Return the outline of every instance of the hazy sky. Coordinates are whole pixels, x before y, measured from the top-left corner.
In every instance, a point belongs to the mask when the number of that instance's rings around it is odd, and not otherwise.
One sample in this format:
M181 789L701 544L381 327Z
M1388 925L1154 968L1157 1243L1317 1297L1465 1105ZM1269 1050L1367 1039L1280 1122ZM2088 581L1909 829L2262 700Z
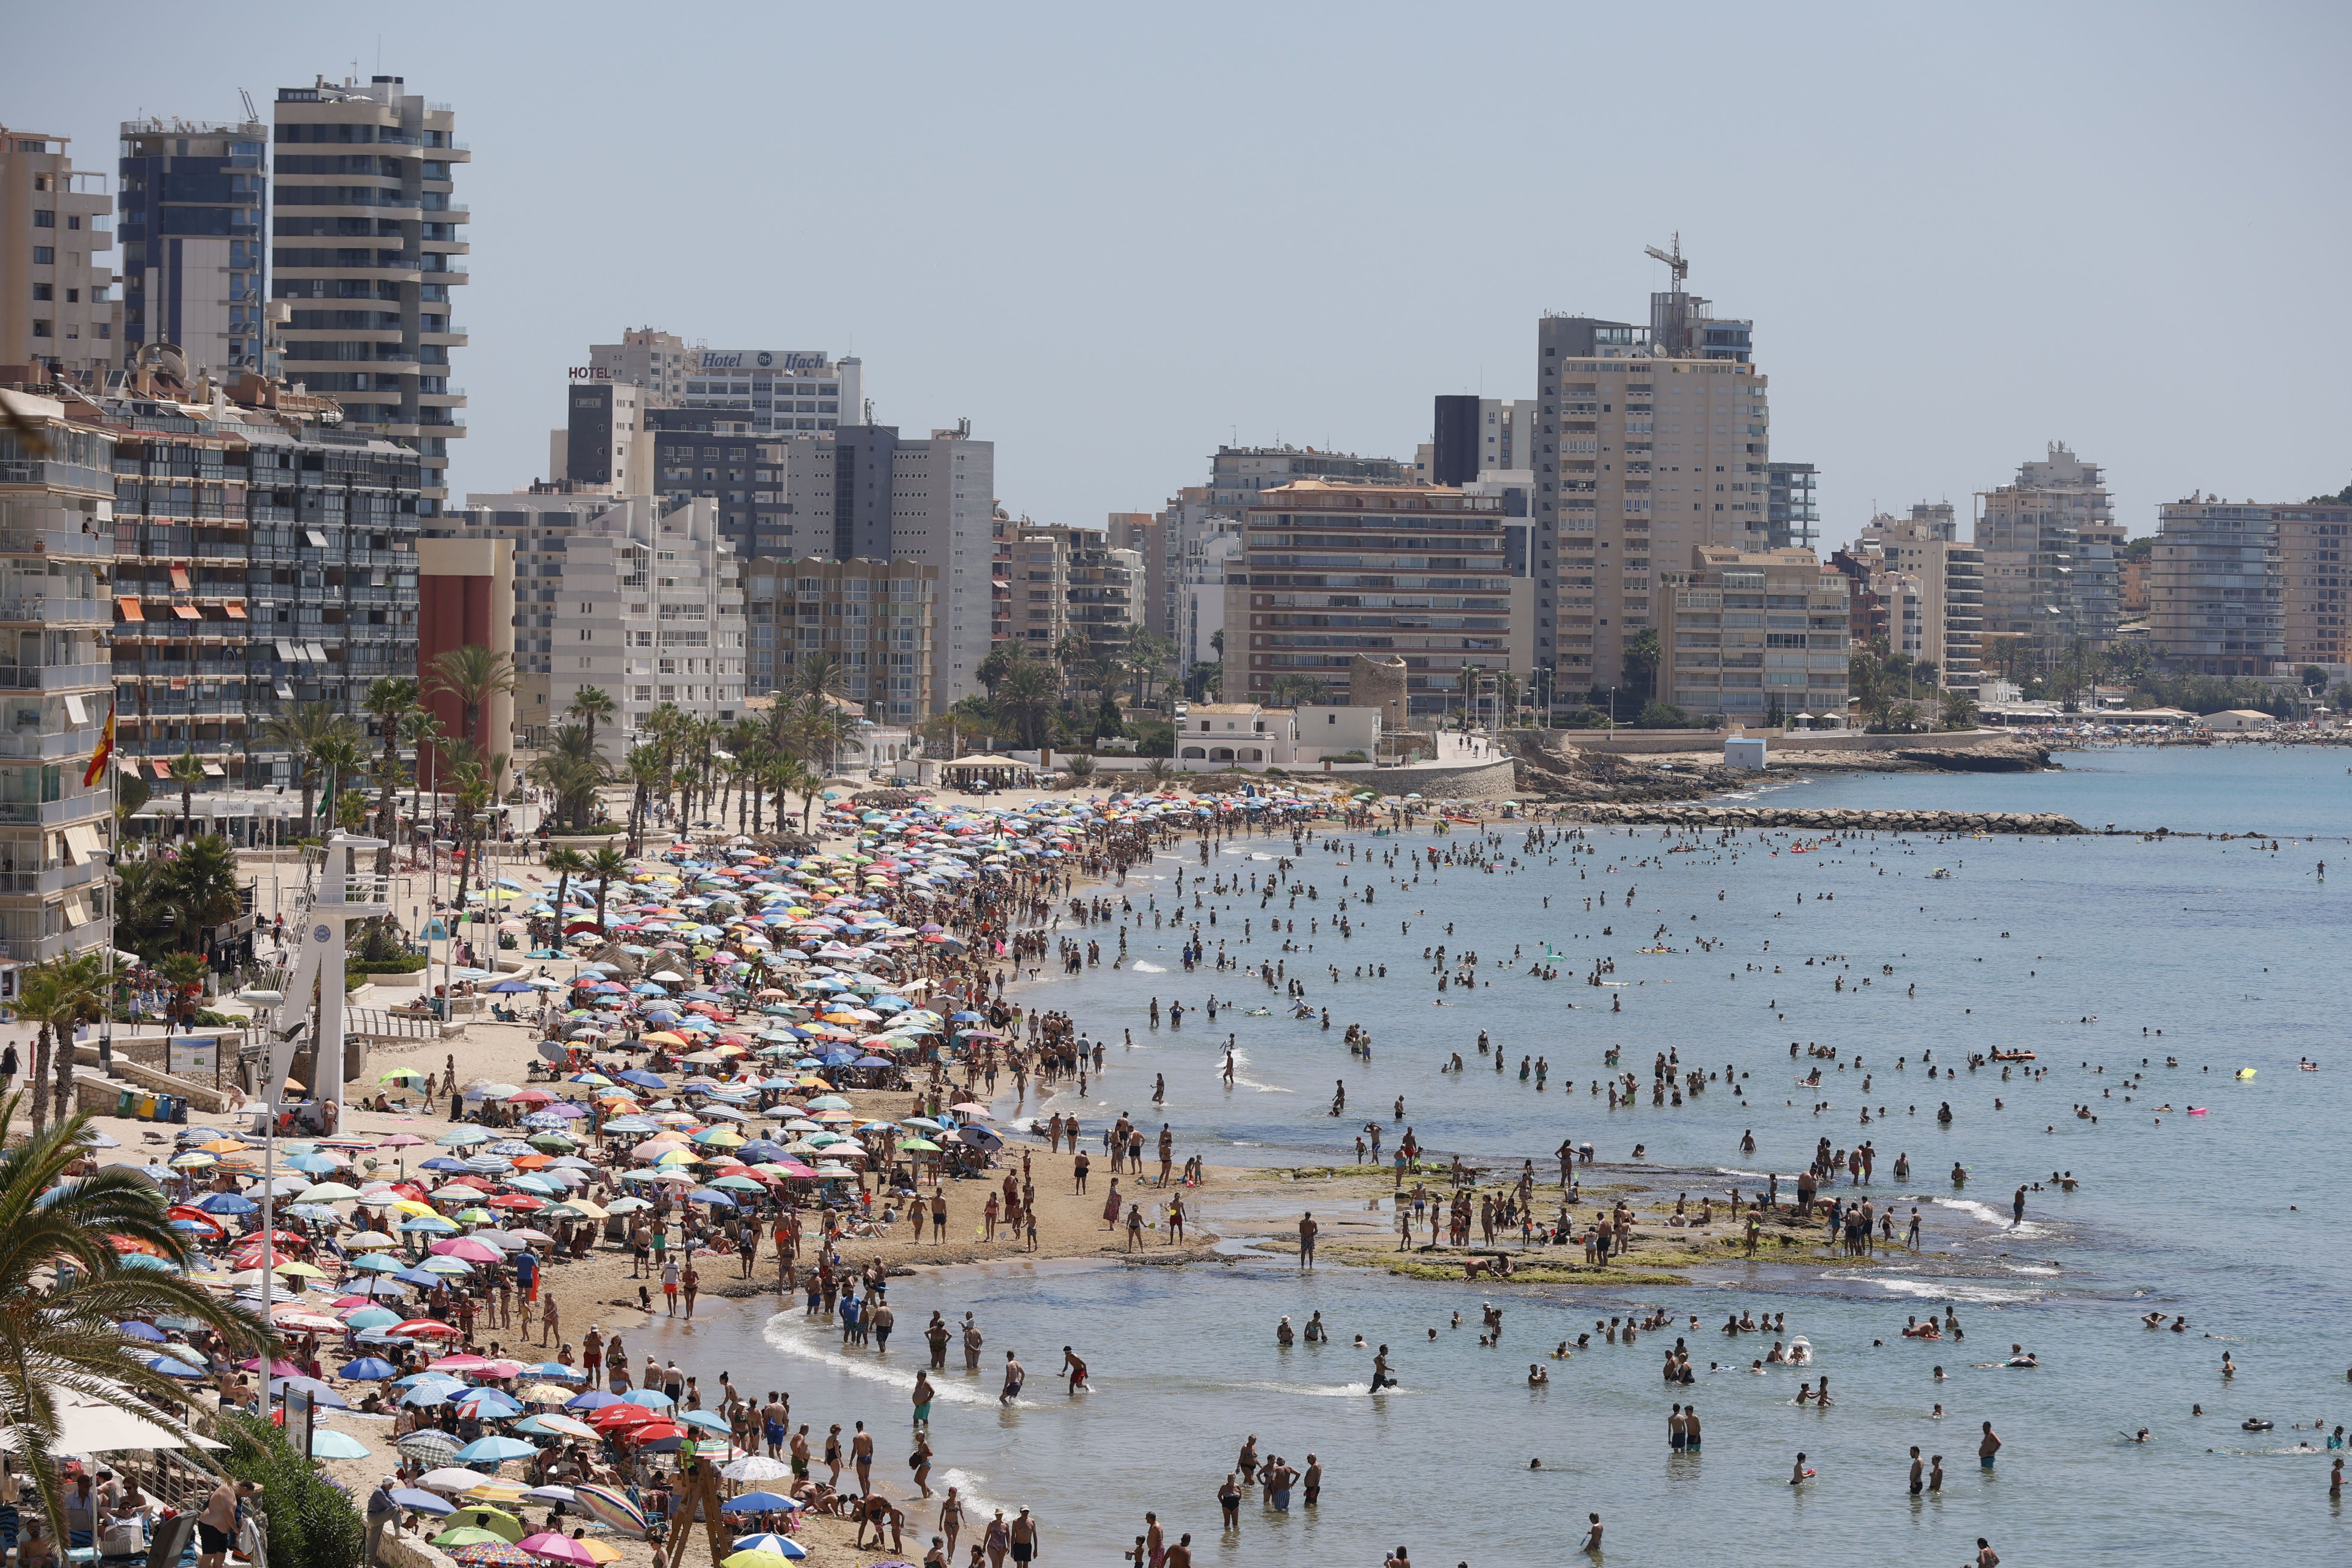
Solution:
M2105 468L2133 532L2151 531L2156 502L2194 491L2293 500L2352 480L2352 321L2338 293L2351 247L2351 14L2342 5L1854 6L788 6L522 5L361 13L315 5L35 7L16 0L0 16L0 121L71 137L84 167L114 168L116 122L144 112L224 119L318 75L390 73L458 110L474 276L454 313L473 336L452 373L472 399L453 468L458 489L509 489L541 475L569 366L625 325L653 324L715 346L855 350L881 420L919 434L963 416L996 445L999 495L1017 515L1098 526L1108 510L1154 509L1234 437L1411 457L1438 392L1531 393L1536 318L1546 310L1642 321L1663 270L1642 252L1679 230L1696 291L1756 325L1757 361L1771 379L1775 456L1820 465L1827 540L1847 540L1877 504L1968 500L2059 438Z

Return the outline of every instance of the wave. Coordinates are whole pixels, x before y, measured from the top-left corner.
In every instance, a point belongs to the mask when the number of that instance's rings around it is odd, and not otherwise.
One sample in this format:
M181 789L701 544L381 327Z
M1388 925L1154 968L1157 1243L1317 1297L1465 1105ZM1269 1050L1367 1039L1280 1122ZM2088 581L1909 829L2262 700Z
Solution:
M1368 1398L1371 1393L1369 1384L1308 1384L1273 1381L1254 1381L1223 1386L1236 1392L1273 1393L1300 1396ZM1393 1385L1381 1391L1382 1395L1412 1392L1402 1385Z
M2046 1235L2046 1228L2032 1221L2023 1221L2012 1225L2008 1215L1981 1202L1959 1198L1938 1197L1931 1200L1936 1205L1960 1210L1986 1223L2000 1228L2009 1235L2021 1237Z
M910 1393L914 1384L915 1363L909 1363L904 1371L868 1357L853 1355L813 1342L813 1331L796 1328L797 1320L790 1313L779 1313L764 1325L761 1336L770 1346L781 1352L820 1363L845 1374ZM944 1378L934 1383L936 1401L980 1405L995 1403L996 1394L978 1384ZM821 1319L813 1321L821 1330L833 1327Z
M1996 1305L2039 1300L2041 1292L2028 1288L1997 1286L1956 1279L1934 1279L1849 1273L1827 1272L1820 1277L1825 1279L1874 1284L1890 1292L1916 1299Z
M1128 966L1134 971L1151 973L1164 973L1169 972L1166 967L1145 961L1138 960Z
M1758 1182L1769 1182L1773 1178L1774 1173L1749 1171L1727 1167L1714 1167L1716 1173ZM1780 1180L1793 1184L1794 1176L1780 1174Z
M988 1499L977 1489L977 1484L986 1479L959 1467L945 1467L936 1471L932 1479L935 1493L943 1494L949 1486L955 1487L965 1508L966 1533L984 1533L988 1518L992 1513L1003 1510L1003 1507Z

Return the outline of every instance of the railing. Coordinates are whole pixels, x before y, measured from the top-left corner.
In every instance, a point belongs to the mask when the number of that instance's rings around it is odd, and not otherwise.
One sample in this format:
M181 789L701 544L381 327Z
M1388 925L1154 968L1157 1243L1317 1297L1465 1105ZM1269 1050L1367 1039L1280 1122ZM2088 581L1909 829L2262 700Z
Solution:
M70 799L36 804L28 803L0 802L0 825L53 826L98 817L106 814L111 808L107 794L98 791Z
M45 623L73 622L110 623L113 618L112 602L92 598L40 597L0 598L0 621Z
M110 662L75 665L41 667L0 666L0 690L47 690L81 687L101 688L111 686L113 671Z

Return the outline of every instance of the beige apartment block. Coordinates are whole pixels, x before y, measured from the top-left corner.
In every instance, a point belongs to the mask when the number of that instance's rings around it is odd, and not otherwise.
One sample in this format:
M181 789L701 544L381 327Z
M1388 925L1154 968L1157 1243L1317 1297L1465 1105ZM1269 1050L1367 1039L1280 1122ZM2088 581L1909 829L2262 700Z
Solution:
M1661 617L1659 690L1663 700L1690 712L1754 724L1770 723L1804 714L1842 723L1847 701L1847 661L1850 650L1848 579L1803 549L1748 552L1725 546L1694 546L1688 569L1662 573L1661 592L1671 606Z
M113 199L104 174L75 172L65 137L0 126L0 380L47 382L47 374L28 374L22 367L39 365L91 390L102 384L104 372L121 363L121 310L111 266Z
M755 699L783 687L796 663L820 654L839 662L845 678L841 694L877 723L908 728L934 713L934 668L937 618L940 605L938 566L912 561L878 562L859 558L838 562L815 557L790 560L760 557L744 563L743 581L749 642L749 689Z
M1086 640L1092 657L1114 656L1126 646L1136 611L1137 569L1142 563L1134 551L1112 547L1106 531L1063 525L1040 525L1024 521L1017 528L1012 545L1013 633L1034 657L1051 658L1066 637L1075 635Z
M1888 572L1910 579L1916 586L1917 623L1916 645L1901 647L1920 662L1937 665L1940 687L1973 691L1979 684L1983 631L1983 552L1973 545L1961 543L1953 538L1953 510L1948 503L1916 503L1906 517L1880 513L1859 533L1857 551L1881 556Z
M2352 506L2301 504L2274 507L2279 540L2284 658L2291 666L2352 663Z
M2170 668L2217 676L2264 676L2285 653L2278 525L2271 507L2251 503L2234 504L2194 498L2159 507L2159 530L2152 552L2149 629L2151 643Z

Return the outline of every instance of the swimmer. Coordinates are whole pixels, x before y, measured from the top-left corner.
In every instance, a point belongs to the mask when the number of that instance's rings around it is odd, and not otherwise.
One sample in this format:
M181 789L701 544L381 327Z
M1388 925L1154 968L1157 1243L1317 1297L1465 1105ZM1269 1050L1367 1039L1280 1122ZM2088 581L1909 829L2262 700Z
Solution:
M1539 1363L1530 1363L1528 1370L1528 1382L1530 1386L1542 1386L1548 1384L1549 1378L1549 1372L1541 1367Z
M1792 1488L1801 1486L1806 1479L1813 1476L1815 1472L1806 1467L1805 1462L1807 1456L1801 1451L1796 1457L1789 1484Z

